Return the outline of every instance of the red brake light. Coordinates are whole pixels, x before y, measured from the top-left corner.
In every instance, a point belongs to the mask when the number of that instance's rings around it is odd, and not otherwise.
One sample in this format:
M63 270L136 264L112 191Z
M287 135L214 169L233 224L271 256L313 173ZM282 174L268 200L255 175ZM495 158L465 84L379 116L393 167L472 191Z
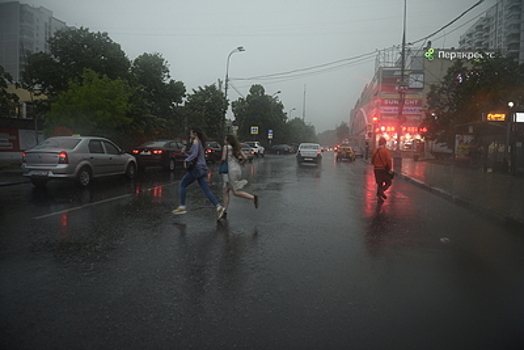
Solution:
M68 164L68 156L66 152L64 151L62 151L61 153L60 151L58 163L61 164Z
M138 154L139 152L139 150L135 149L133 149L132 152L134 154Z
M165 151L161 150L153 150L152 153L155 154L161 154Z
M26 163L26 152L23 152L22 155L22 163Z

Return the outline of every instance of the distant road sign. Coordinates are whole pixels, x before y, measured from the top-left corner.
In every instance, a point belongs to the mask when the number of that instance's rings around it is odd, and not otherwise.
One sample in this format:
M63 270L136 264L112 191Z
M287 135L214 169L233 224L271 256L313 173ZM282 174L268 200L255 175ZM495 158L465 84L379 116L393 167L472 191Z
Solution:
M258 126L252 126L251 129L251 134L253 135L257 135L259 133L259 129Z

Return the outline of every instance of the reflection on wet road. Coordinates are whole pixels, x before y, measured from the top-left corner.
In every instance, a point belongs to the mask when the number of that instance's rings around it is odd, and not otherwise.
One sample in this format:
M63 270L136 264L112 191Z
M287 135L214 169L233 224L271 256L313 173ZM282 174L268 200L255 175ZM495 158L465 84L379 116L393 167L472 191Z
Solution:
M325 153L322 165L297 165L293 156L268 156L254 160L242 170L249 182L247 190L260 196L259 210L249 201L233 197L226 219L216 223L214 209L196 184L188 187L188 214L174 217L171 212L178 204L178 184L184 172L170 173L151 168L132 182L119 178L98 180L90 189L79 189L70 184L52 184L43 192L28 185L2 188L0 220L2 226L0 252L1 348L39 349L74 348L250 348L254 349L299 348L339 349L344 348L509 348L521 339L520 330L524 314L523 279L524 245L522 235L488 221L405 182L396 179L384 204L377 205L372 169L363 161L335 163L331 153ZM212 192L221 197L221 181L214 165L208 176Z

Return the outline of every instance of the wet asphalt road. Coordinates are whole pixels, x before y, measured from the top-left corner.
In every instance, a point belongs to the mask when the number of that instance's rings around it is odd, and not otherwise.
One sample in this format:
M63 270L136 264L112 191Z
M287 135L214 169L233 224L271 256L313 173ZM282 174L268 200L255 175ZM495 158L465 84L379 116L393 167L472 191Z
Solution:
M243 169L250 183L246 190L261 196L260 210L247 200L232 198L227 220L215 223L214 210L195 183L188 192L188 215L173 217L170 211L178 205L177 186L183 172L171 174L152 168L132 183L119 178L99 180L92 188L81 190L68 183L50 183L45 191L36 190L29 184L0 188L0 349L245 349L521 349L524 313L524 234L491 222L408 183L396 179L385 204L377 208L372 170L365 162L335 163L331 153L325 153L322 166L297 166L293 156L266 156ZM220 193L219 175L214 172L209 176L213 193Z

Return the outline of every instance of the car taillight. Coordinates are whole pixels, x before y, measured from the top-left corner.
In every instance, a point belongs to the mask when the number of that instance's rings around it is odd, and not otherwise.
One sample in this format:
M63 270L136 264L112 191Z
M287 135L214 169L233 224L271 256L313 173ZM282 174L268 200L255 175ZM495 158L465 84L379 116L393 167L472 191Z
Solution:
M155 154L161 154L165 151L161 150L153 150L152 153Z
M58 164L68 164L68 156L66 152L62 151L61 153L60 151L59 157Z
M26 152L23 152L22 155L22 163L26 163Z
M131 153L136 154L140 153L139 152L139 150L135 149L134 148L131 152Z

